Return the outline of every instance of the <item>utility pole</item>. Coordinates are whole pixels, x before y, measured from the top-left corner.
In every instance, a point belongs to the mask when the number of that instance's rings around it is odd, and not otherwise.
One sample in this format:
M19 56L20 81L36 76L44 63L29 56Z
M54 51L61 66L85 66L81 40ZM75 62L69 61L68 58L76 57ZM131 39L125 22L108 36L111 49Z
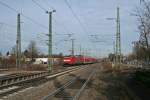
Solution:
M117 25L116 38L116 61L117 69L120 69L121 59L121 43L120 30L120 20L119 7L117 7L117 21L116 19Z
M74 40L76 39L71 39L72 45L71 55L74 56Z
M57 11L54 10L50 12L46 11L48 12L45 12L49 14L49 28L48 41L48 71L51 72L52 72L52 13Z
M21 64L21 33L20 20L20 12L17 16L17 34L16 47L16 67L19 68Z
M115 45L116 47L115 42L114 40L113 44L114 54L114 59L113 60L115 66L116 60L116 50Z

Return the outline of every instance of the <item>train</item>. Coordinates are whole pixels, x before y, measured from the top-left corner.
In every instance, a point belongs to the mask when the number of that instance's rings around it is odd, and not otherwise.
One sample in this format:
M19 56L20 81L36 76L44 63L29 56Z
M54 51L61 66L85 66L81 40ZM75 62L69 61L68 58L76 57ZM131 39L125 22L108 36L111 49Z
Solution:
M96 63L97 61L97 59L95 58L83 56L65 56L63 59L63 66L71 66L75 65L88 64Z

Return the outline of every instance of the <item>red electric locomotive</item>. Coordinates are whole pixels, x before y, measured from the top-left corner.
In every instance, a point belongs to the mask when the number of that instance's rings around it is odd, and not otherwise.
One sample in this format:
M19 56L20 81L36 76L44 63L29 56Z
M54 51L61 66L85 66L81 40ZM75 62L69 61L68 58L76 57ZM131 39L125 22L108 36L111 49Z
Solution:
M80 61L78 57L74 56L67 56L69 57L64 57L63 61L64 65L76 65L80 63Z
M86 64L95 63L96 61L96 59L94 58L82 56L66 56L68 57L64 57L63 62L64 67L65 66L69 66L82 64Z

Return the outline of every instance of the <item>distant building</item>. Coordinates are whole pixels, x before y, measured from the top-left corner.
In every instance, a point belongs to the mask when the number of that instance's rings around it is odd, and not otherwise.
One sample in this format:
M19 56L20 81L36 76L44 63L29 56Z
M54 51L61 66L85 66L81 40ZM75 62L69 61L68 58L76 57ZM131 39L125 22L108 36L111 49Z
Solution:
M35 62L32 64L47 64L48 60L48 58L35 58Z
M31 63L36 64L47 64L48 62L48 58L34 58L34 61ZM56 65L61 63L61 58L52 58L52 62L55 66ZM31 62L32 59L30 58L26 58L25 61L27 62Z

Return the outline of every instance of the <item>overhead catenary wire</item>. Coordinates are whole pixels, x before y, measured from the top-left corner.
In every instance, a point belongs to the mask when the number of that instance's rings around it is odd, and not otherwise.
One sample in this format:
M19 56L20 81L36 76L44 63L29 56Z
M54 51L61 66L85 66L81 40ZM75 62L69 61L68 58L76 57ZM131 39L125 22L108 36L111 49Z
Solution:
M1 1L0 0L0 4L8 8L14 12L17 13L19 13L24 17L29 20L33 23L45 29L48 29L48 27L46 27L46 26L39 23L33 19L22 13L21 13L14 8L5 3ZM47 10L34 0L32 0L34 3L46 12ZM68 31L63 24L64 29L68 32ZM56 20L54 21L58 23ZM7 25L8 25L8 24L7 23ZM62 24L61 25L62 27ZM10 26L10 25L9 24L9 26ZM15 27L15 26L14 25L14 27Z
M3 25L3 27L7 26L13 29L16 29L17 25L13 24L9 24L4 22L0 22L0 25ZM23 30L22 28L23 32L30 33L32 33L26 30ZM8 34L10 34L9 32ZM7 28L7 30L8 30L8 29ZM12 32L11 33L12 35Z
M80 19L76 14L67 0L64 0L66 4L71 11L73 15L79 23L85 33L88 33L86 29L82 23Z
M16 25L10 24L4 22L0 22L1 25L5 25L13 28L17 26Z
M88 33L85 28L84 26L78 17L73 10L69 3L68 2L68 7L72 9L71 10L75 18L76 18L84 32L87 33ZM72 33L74 32L70 32L66 27L64 24L60 23L54 18L53 19L57 24L61 24L60 27L61 25L66 32L67 33ZM34 0L32 0L33 2L34 3L39 7L45 12L48 11L44 8L46 7L44 7L38 2ZM45 4L53 9L55 8L50 6L52 5L49 5L49 3L45 1ZM43 0L43 2L44 2L44 1ZM61 17L61 16L60 15L60 17ZM63 34L62 33L62 35L63 35Z
M38 1L33 0L31 1L45 12L47 13L49 11L46 9L37 2ZM36 37L43 41L40 36L38 36ZM49 44L47 42L44 43ZM46 35L47 35L47 34L46 33Z
M44 1L42 0L42 2L43 2L49 7L53 9L55 9L55 7L53 7L53 6L49 4L50 3L45 0Z
M0 0L0 4L4 6L17 13L18 13L18 11L12 7L1 1Z
M25 18L38 26L39 26L44 29L48 29L49 28L40 23L36 21L30 17L22 13L21 13L13 7L9 5L8 4L1 1L0 0L0 5L1 5L5 7L18 14L19 12L20 14L21 15ZM16 28L18 26L16 25L11 25L6 23L0 22L3 24L9 26L13 28ZM28 31L27 33L29 33Z
M46 12L48 10L43 7L38 3L34 0L31 1L35 3L35 4Z
M73 33L69 30L68 29L64 24L59 22L54 18L53 18L56 23L59 24L61 25L59 26L62 26L64 30L68 33ZM53 7L53 6L49 4L50 3L46 1L46 0L42 1L49 7L52 7L50 8L55 9L55 7ZM60 19L62 17L57 13L57 15Z
M83 31L85 33L89 35L90 35L89 30L88 32L85 26L85 23L84 25L78 16L73 9L70 4L67 0L64 0L66 4L70 10L75 19L76 19L81 27L80 27Z
M48 29L48 27L46 27L46 26L41 24L29 17L21 13L21 15L35 24L36 24L45 29Z
M70 36L68 35L71 34L73 34L71 31L71 33L69 31L64 24L60 23L55 19L53 17L53 20L58 24L62 24L59 26L63 26L63 29L67 32L65 33L69 33L68 34L58 34L55 32L55 35L66 35ZM47 10L40 4L36 1L34 0L32 0L33 2L34 3L39 7L45 12L47 12ZM56 46L59 44L56 42L55 45ZM51 8L54 9L54 7ZM48 5L47 2L46 4Z
M29 20L33 23L45 29L47 29L49 28L41 24L33 19L22 13L21 13L14 8L5 3L1 1L0 0L0 4L8 8L14 12L18 14L19 13L24 17Z
M19 14L21 15L25 18L32 22L33 23L39 26L44 29L48 29L49 28L39 23L33 19L22 13ZM8 8L14 12L18 14L20 12L18 11L14 8L5 3L1 1L0 0L0 4ZM16 25L10 25L5 23L3 24L8 25L14 28L16 28ZM28 33L29 33L29 32L28 31Z
M55 18L52 19L58 24L63 27L63 29L67 32L65 33L70 33L70 32L63 23L58 22ZM32 0L33 2L34 3L40 8L46 12L47 12L47 9L42 6L41 4L34 0ZM49 4L46 0L42 1L49 7L53 9L54 11L55 8L50 5ZM60 16L59 16L60 18L62 17ZM71 31L71 33L72 33L72 32Z

